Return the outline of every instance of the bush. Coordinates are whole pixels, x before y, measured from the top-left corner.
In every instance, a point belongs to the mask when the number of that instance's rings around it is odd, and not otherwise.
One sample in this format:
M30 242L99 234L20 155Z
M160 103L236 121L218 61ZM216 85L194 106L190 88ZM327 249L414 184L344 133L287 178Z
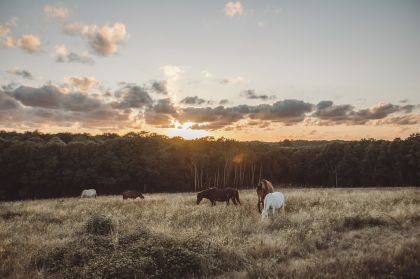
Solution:
M111 218L108 217L103 215L92 215L88 220L85 225L85 232L86 232L93 235L109 235L114 229L114 225Z
M143 229L133 234L122 236L117 243L113 243L111 237L91 234L82 235L81 239L72 241L62 246L45 248L35 256L33 263L38 269L42 269L50 275L67 278L167 278L194 277L217 275L229 270L237 270L243 267L242 261L238 256L225 252L219 247L196 240L183 241L148 232Z

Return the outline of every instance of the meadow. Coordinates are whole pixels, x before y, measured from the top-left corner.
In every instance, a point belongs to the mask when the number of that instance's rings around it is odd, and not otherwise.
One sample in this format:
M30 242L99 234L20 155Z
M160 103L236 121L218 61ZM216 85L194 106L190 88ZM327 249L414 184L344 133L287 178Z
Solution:
M310 189L276 189L284 192L286 199L286 213L276 215L268 220L262 221L256 207L257 198L254 190L240 190L242 206L236 206L219 203L212 207L207 199L197 206L194 193L160 194L145 194L145 200L122 200L122 196L100 196L95 199L70 198L6 202L0 203L0 278L192 278L280 278L420 278L420 188Z

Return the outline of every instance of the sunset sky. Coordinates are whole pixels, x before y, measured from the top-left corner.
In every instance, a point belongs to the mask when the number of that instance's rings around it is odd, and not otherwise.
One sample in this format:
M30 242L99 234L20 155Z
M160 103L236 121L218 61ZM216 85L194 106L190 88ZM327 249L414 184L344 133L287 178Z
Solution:
M149 131L170 136L196 137L201 136L227 137L242 140L278 141L285 139L356 139L367 138L390 139L407 136L420 130L420 1L370 1L196 1L13 1L1 0L0 8L0 130L56 132L123 133L131 131Z

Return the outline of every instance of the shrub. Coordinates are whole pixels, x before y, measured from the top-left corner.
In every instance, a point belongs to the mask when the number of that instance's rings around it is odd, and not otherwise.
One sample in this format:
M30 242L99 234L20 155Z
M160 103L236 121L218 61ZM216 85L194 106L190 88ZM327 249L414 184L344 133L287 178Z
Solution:
M153 234L147 231L141 230L133 234L122 236L117 243L113 243L109 236L100 236L91 234L82 235L81 239L72 241L62 246L45 248L35 256L33 263L38 269L42 269L49 274L67 278L166 278L197 277L221 274L223 271L236 270L243 266L239 256L224 252L221 248L201 241L193 240L183 241L157 234Z
M102 215L92 215L88 220L85 225L85 230L88 234L99 235L109 235L114 229L114 225L112 221L109 217Z

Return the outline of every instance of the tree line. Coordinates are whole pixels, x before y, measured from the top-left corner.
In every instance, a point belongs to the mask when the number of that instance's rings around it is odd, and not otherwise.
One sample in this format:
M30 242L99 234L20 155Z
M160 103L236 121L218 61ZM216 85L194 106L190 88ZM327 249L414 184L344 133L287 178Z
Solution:
M178 137L172 138L147 132L131 133L122 136L110 133L98 135L63 133L45 134L37 131L21 133L0 131L0 200L8 200L78 196L83 189L95 188L99 195L118 194L128 189L144 192L172 192L197 191L210 187L253 188L262 177L284 187L370 187L393 186L420 186L420 134L414 134L405 139L397 138L393 141L366 139L355 141L294 141L286 140L274 143L256 142L241 142L224 138L216 139L209 137L193 140L185 140Z

